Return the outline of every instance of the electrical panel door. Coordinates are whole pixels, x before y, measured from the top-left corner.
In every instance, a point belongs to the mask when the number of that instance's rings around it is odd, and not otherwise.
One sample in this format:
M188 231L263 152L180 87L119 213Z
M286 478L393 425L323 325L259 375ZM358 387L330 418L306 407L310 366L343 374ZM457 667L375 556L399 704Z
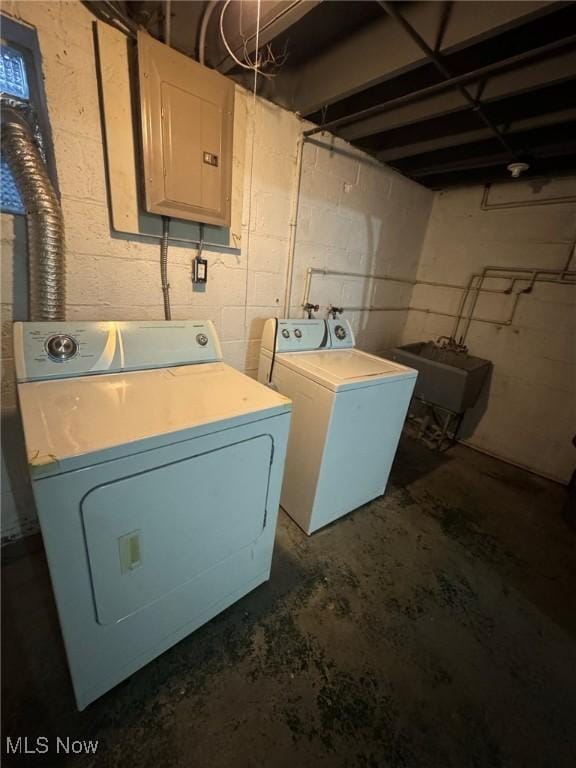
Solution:
M234 85L232 81L140 31L138 35L138 54L145 204L149 212L221 226L230 226Z

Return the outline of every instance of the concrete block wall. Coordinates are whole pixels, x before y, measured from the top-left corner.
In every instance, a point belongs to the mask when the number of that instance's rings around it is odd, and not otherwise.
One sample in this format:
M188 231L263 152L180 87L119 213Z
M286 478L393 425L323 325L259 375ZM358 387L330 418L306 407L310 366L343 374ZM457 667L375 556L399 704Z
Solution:
M49 114L53 135L67 239L67 312L69 319L161 319L163 315L159 273L159 247L156 243L116 235L110 231L92 29L93 15L79 2L16 2L5 0L2 11L38 29ZM192 291L191 266L196 250L172 245L169 256L169 274L174 319L212 318L220 334L225 361L253 375L256 371L263 320L283 312L295 179L297 142L303 127L297 116L237 89L236 109L245 112L244 195L240 254L208 252L209 281L204 292ZM299 317L304 267L313 264L358 270L415 270L433 195L385 169L369 166L359 153L351 159L328 149L307 145L304 156L303 195L297 242L292 311ZM15 392L11 327L12 319L26 319L26 260L25 223L21 217L2 216L2 438L2 537L10 539L34 531L36 518L28 484ZM372 349L401 334L402 318L393 318L382 333L379 318L368 315L354 318L363 345ZM357 281L336 281L326 298L335 303L355 303L367 293Z
M300 201L297 223L294 268L291 295L291 311L296 317L301 308L307 267L358 273L415 277L433 198L431 192L372 160L329 134L318 134L313 143L306 143L303 150ZM309 298L313 304L355 307L378 306L409 306L412 287L361 278L314 274ZM401 335L407 312L398 311L382 312L346 312L353 325L359 346L367 351L378 352L393 346Z
M576 286L537 283L531 293L520 297L512 326L472 322L466 343L472 354L492 360L494 367L487 405L480 404L477 413L471 413L464 430L474 428L467 440L470 445L554 479L567 483L576 464L576 452L571 442L576 430ZM576 236L576 204L535 205L489 210L481 210L483 187L470 187L436 194L418 269L419 279L458 283L466 283L470 275L488 265L512 267L563 269L572 253ZM519 182L493 189L488 202L527 201L534 202L559 195L576 197L576 179L558 179L542 185ZM403 333L403 343L433 339L452 332L454 319L410 311ZM462 293L449 289L439 289L421 285L413 290L413 306L448 312L456 312ZM514 295L483 294L478 302L475 316L503 321L509 317ZM508 288L510 281L491 279L485 286L495 288ZM515 284L514 291L527 288L528 282ZM576 270L576 256L571 268Z

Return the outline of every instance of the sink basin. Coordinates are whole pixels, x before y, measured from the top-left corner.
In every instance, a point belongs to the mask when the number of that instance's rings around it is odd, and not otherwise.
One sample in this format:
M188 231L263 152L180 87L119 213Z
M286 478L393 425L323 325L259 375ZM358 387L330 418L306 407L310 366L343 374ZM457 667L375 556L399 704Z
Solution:
M475 405L492 365L490 361L448 349L441 348L432 342L419 342L395 348L392 352L392 359L419 371L413 396L456 413L461 413Z

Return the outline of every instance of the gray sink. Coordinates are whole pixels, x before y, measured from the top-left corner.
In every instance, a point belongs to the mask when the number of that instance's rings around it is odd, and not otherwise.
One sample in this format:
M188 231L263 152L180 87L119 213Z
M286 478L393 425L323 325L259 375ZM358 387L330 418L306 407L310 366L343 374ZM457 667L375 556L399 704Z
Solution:
M475 404L492 365L490 361L452 350L439 347L433 342L419 342L394 348L392 352L392 359L419 371L414 392L414 396L434 405L444 408L456 413L462 413Z

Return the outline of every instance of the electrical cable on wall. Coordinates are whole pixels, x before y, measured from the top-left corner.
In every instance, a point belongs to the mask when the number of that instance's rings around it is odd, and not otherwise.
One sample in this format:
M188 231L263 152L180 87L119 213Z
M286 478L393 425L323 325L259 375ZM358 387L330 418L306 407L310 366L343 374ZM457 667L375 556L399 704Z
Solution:
M247 50L247 42L242 33L242 29L240 29L240 33L244 41L244 61L238 58L235 54L227 40L224 29L224 19L225 13L232 0L226 0L221 11L219 20L220 36L228 54L237 65L242 68L250 71L259 72L265 77L270 78L274 77L274 74L262 72L263 66L267 64L275 64L279 65L283 64L287 57L286 53L281 57L279 63L269 44L266 47L267 54L265 59L259 51L260 21L260 12L261 8L259 0L257 6L257 24L255 40L255 61L250 60ZM240 23L242 23L242 16L243 6L241 2L240 9ZM202 62L204 59L204 53L202 52Z
M207 280L208 261L202 257L204 245L204 224L200 224L200 239L196 256L192 263L192 282L195 284L205 284Z
M250 163L249 198L248 203L248 219L246 239L246 270L245 289L244 312L244 334L246 334L247 320L249 274L250 240L252 217L253 181L254 155L256 128L257 85L258 83L258 67L254 68L253 103L252 135ZM258 50L259 43L260 21L261 0L257 0L256 48Z
M220 33L222 41L229 55L237 65L244 69L250 70L257 72L260 65L260 59L258 53L259 28L260 14L260 0L258 0L257 11L256 49L256 58L255 62L251 62L250 59L248 64L238 59L232 50L226 38L223 24L225 13L232 0L226 0L221 11L219 25L220 23Z
M268 379L268 383L272 385L273 373L276 359L277 345L278 334L279 322L278 318L275 318L275 326L273 346L271 363L269 371Z
M171 308L169 291L170 287L168 280L168 250L170 223L171 219L167 216L162 216L162 237L160 243L160 262L161 284L163 294L164 312L165 320L171 320Z

